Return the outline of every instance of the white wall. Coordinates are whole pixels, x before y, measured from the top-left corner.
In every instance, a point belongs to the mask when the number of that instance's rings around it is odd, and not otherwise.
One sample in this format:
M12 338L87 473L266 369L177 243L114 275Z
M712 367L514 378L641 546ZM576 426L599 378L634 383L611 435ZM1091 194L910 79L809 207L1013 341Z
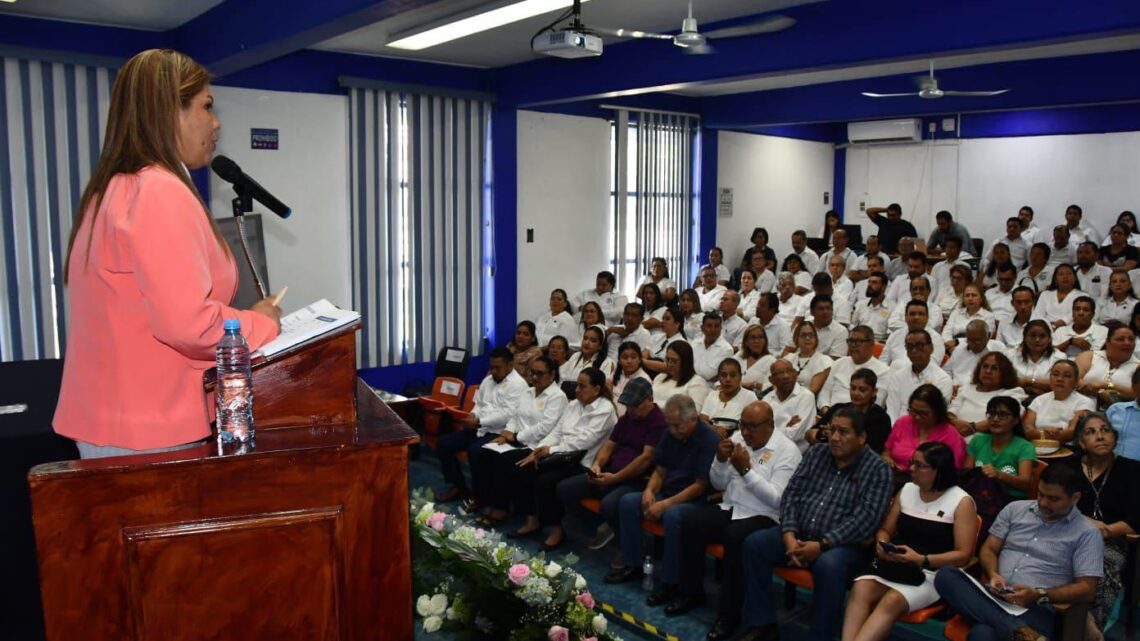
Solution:
M818 236L823 222L823 214L833 206L824 204L824 193L833 191L834 148L832 144L761 135L730 132L718 132L718 189L728 187L734 190L733 216L727 218L718 214L716 244L725 250L725 265L736 267L750 244L750 237L754 227L763 226L769 231L770 244L780 260L791 251L791 233L802 228L811 236Z
M610 198L610 123L603 119L519 111L517 151L518 157L518 265L517 302L519 319L533 319L546 308L550 290L563 287L572 298L578 292L594 285L595 274L607 266L611 232L609 220ZM534 229L534 243L526 243L526 229Z
M280 307L287 313L323 297L342 307L351 307L349 225L348 108L347 98L340 96L266 91L214 86L215 106L223 126L217 152L231 158L294 211L289 219L281 219L255 201L254 212L262 214L270 283L274 292L286 285L290 288ZM211 174L211 208L216 218L231 216L233 191L228 184ZM279 150L253 150L250 145L250 128L274 128L279 130Z
M852 147L847 150L845 210L849 218L860 216L859 201L865 201L868 206L899 202L919 231L928 234L933 225L933 214L942 209L949 210L989 247L990 243L1004 232L1004 222L1026 203L1036 209L1035 223L1045 231L1062 222L1066 205L1076 203L1083 207L1086 222L1104 235L1122 210L1140 208L1140 181L1136 180L1135 168L1140 164L1140 132L976 139L945 143L879 147Z

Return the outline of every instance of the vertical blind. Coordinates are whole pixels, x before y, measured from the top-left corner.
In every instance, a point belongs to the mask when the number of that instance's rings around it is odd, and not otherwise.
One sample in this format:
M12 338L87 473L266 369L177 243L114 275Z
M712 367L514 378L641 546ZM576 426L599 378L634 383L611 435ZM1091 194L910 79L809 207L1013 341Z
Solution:
M431 361L443 346L459 346L480 354L483 334L483 298L484 236L488 180L487 139L490 123L490 104L485 100L423 95L396 90L352 88L350 95L351 238L353 306L362 313L365 323L359 352L361 368Z
M3 57L0 67L0 215L0 360L7 361L60 357L65 344L66 310L63 282L63 267L74 210L98 158L115 72L108 68Z

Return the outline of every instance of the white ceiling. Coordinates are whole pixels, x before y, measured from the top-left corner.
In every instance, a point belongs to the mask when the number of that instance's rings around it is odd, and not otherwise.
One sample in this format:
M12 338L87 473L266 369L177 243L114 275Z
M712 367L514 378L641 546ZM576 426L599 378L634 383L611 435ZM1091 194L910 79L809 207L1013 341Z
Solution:
M176 27L219 4L223 0L19 0L14 3L0 3L0 13L122 27L163 31Z
M529 44L533 35L556 18L559 12L554 12L494 29L420 51L407 51L386 47L385 43L391 40L390 36L435 23L450 16L463 17L477 7L501 5L506 3L471 0L444 0L415 11L405 13L323 42L313 48L350 53L412 59L487 68L514 64L541 57L532 52ZM588 26L640 29L644 31L663 32L678 31L687 11L688 0L591 0L582 5L582 20ZM775 11L821 0L694 0L694 15L701 25L734 18ZM618 39L606 38L606 44L617 43Z

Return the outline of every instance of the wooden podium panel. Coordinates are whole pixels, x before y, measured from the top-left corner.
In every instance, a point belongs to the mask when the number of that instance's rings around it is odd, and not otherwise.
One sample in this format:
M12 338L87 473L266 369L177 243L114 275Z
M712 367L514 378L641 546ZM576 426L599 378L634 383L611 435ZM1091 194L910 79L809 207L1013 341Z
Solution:
M257 433L255 450L246 454L220 456L214 443L173 452L39 465L29 473L48 641L131 639L141 641L292 639L371 641L413 638L408 505L407 446L417 440L415 434L361 382L357 381L358 420L352 424L286 428Z

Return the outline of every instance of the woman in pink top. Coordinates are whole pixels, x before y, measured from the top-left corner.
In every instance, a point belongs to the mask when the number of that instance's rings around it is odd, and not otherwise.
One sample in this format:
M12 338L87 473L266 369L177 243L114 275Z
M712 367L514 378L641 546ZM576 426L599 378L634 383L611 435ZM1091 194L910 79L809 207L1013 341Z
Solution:
M237 289L236 263L187 172L209 165L220 125L214 114L207 70L184 54L169 50L149 50L136 55L120 70L113 89L102 154L81 199L71 235L65 271L70 317L62 386L54 421L55 431L76 441L84 458L175 448L209 436L214 400L203 391L202 373L213 365L215 348L222 335L224 319L237 318L252 350L278 335L280 311L268 297L247 311L228 306Z
M896 480L909 479L909 467L916 449L922 443L934 441L944 442L953 452L956 466L961 470L966 454L966 443L962 436L949 421L947 403L940 390L933 385L924 384L917 387L909 398L908 413L896 421L884 447L883 457L896 473Z

